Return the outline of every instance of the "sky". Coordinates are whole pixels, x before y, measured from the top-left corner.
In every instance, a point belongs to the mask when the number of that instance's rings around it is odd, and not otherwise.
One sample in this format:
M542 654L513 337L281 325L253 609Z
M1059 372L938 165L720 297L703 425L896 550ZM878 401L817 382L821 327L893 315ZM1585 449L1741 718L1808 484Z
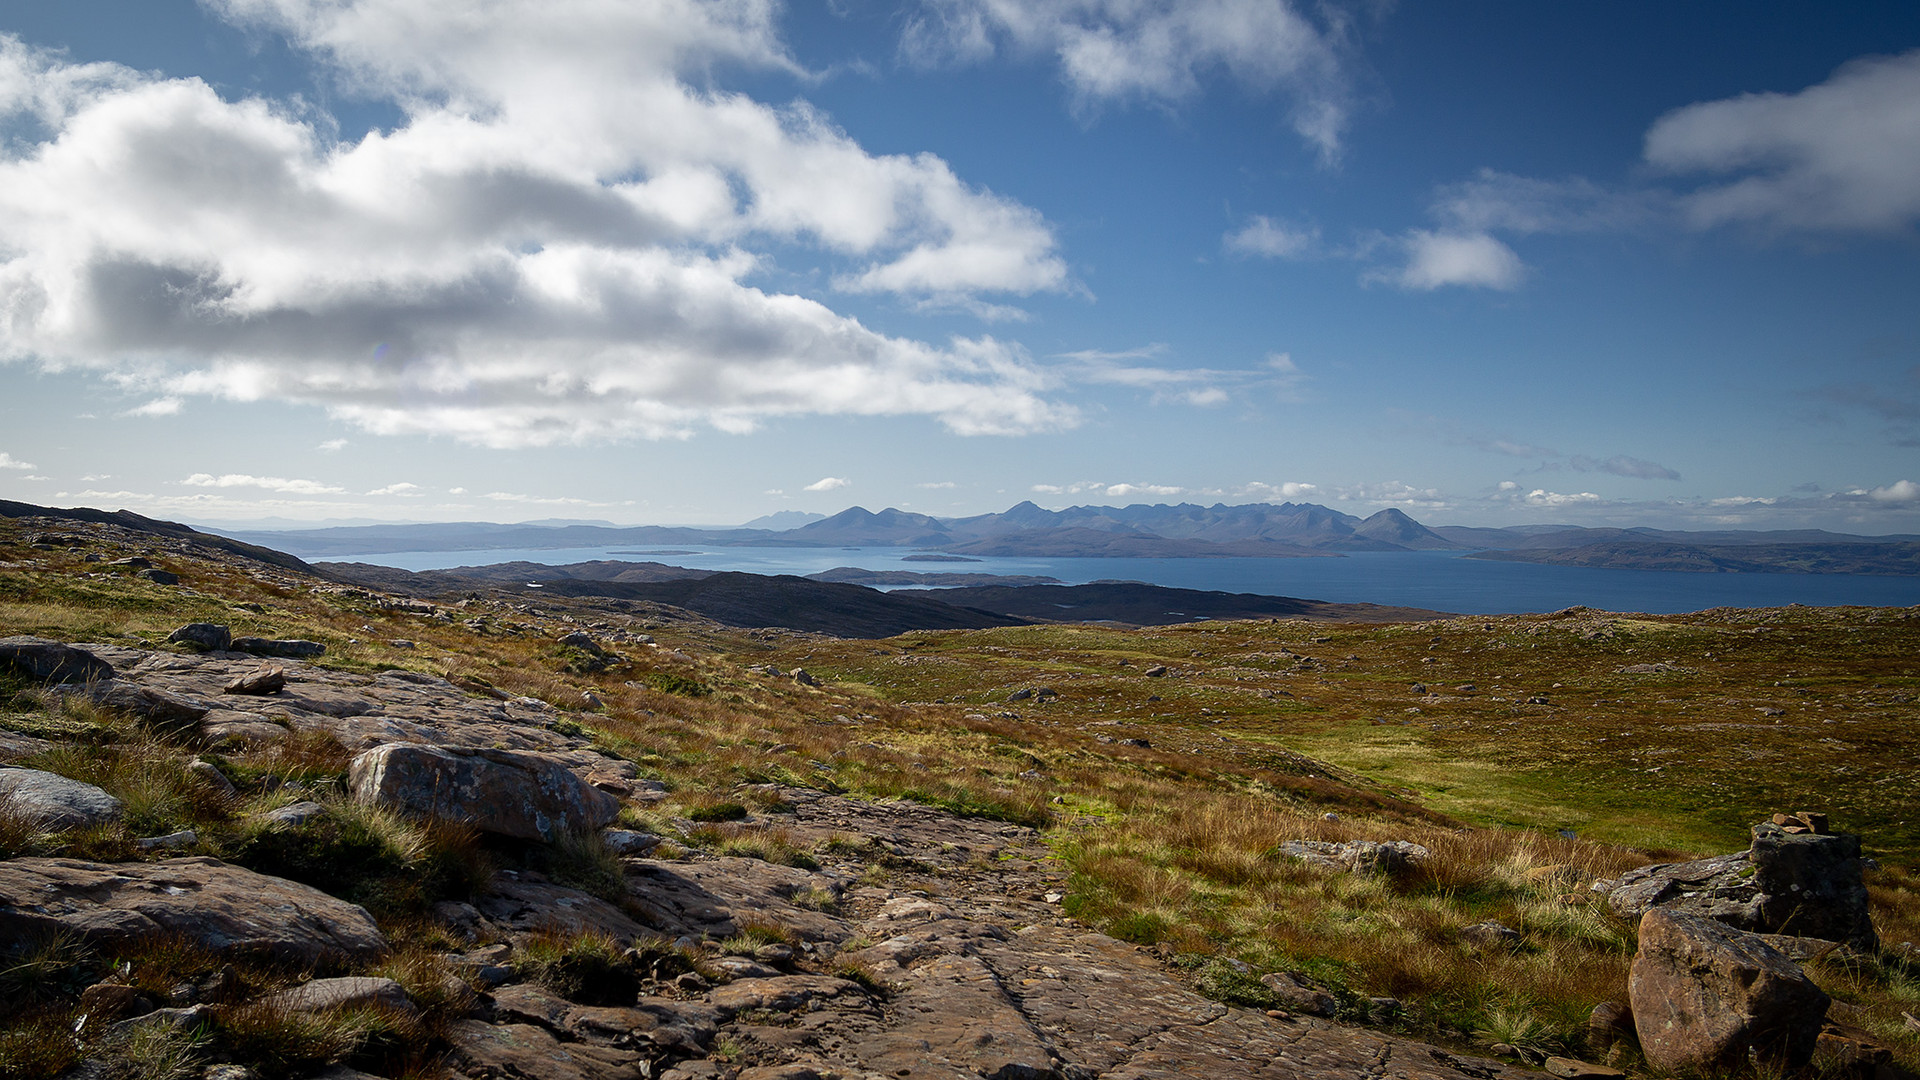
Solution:
M1167 0L71 0L0 3L0 498L220 524L465 520L731 524L772 512L891 506L944 516L1072 504L1314 502L1362 516L1395 505L1423 522L1920 532L1920 6L1898 3Z

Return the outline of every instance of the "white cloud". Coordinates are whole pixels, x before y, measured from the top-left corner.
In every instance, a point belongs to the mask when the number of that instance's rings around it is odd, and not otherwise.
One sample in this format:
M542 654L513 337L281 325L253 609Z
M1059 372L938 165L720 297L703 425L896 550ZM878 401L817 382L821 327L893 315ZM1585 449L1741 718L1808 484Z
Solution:
M1431 212L1452 230L1463 233L1482 233L1496 230L1524 235L1540 233L1561 234L1622 229L1651 220L1663 207L1666 197L1650 191L1622 192L1605 188L1579 176L1547 181L1483 168L1470 180L1444 186L1437 191Z
M1077 495L1094 491L1104 492L1110 485L1104 482L1080 481L1066 484L1035 484L1030 488L1034 493Z
M1862 58L1842 66L1826 81L1792 94L1756 93L1686 106L1661 117L1646 134L1644 156L1651 165L1676 173L1716 173L1735 177L1727 182L1706 185L1683 198L1687 218L1696 228L1746 222L1769 229L1904 233L1920 218L1920 86L1920 49L1896 56Z
M10 469L24 471L32 471L38 467L33 464L14 459L9 452L0 452L0 469Z
M418 485L405 481L394 483L380 488L368 491L367 496L396 496L419 497L425 494Z
M1347 79L1341 60L1345 24L1340 9L1328 4L1313 9L1327 24L1317 24L1290 0L924 0L919 13L907 21L901 47L908 57L927 64L981 62L1005 47L1017 52L1053 54L1081 109L1113 101L1144 100L1172 104L1199 94L1204 77L1221 70L1241 85L1256 92L1284 91L1293 101L1288 115L1292 128L1328 161L1336 160L1350 109Z
M1263 482L1251 482L1237 489L1236 494L1241 497L1270 502L1277 498L1283 501L1290 501L1301 498L1310 498L1318 494L1319 488L1317 484L1301 482L1284 482L1276 485Z
M1534 489L1523 496L1523 501L1530 506L1543 507L1558 507L1590 503L1602 502L1601 496L1591 492L1569 493L1559 493L1541 489Z
M168 396L149 401L125 411L121 415L129 417L142 417L169 416L178 414L183 406L182 398L175 396Z
M449 489L449 494L456 496L463 496L467 494L467 489L463 487L455 487Z
M1868 496L1876 501L1886 503L1908 503L1920 501L1920 484L1904 479L1887 486L1873 489L1867 492Z
M343 449L349 444L347 439L341 438L336 438L319 443L314 449L326 453L334 453Z
M181 481L184 486L221 488L242 487L254 487L282 493L310 495L344 494L344 488L306 479L294 479L244 474L225 474L218 476L205 473L196 473Z
M1320 231L1316 228L1299 228L1263 215L1256 215L1243 228L1225 235L1223 243L1226 250L1235 254L1293 259L1308 258L1320 252Z
M1624 455L1617 455L1604 460L1598 460L1582 455L1575 455L1569 459L1568 466L1576 471L1598 471L1629 478L1646 479L1681 480L1681 475L1676 471L1661 464Z
M826 492L841 489L851 485L851 481L845 478L828 476L804 486L803 490L810 492Z
M87 483L104 481L112 478L112 474L90 474L81 476L80 480Z
M544 496L496 491L485 494L483 498L497 502L534 505L607 507L615 504L593 501L574 497L552 496Z
M1439 490L1432 488L1421 488L1397 480L1375 483L1364 483L1333 488L1333 496L1338 501L1367 503L1376 506L1416 507L1423 509L1449 509L1453 504Z
M1202 407L1222 404L1233 399L1224 387L1267 387L1285 401L1299 401L1297 391L1308 379L1287 353L1270 353L1257 368L1242 370L1170 367L1135 362L1163 355L1166 346L1156 343L1136 349L1117 352L1086 350L1060 354L1060 358L1073 362L1061 369L1063 375L1080 384L1123 386L1151 391L1154 404L1171 400Z
M224 99L204 82L84 66L0 38L0 108L38 115L50 137L0 147L0 357L121 373L158 399L136 412L158 414L195 395L308 403L375 434L434 433L497 447L750 429L766 417L809 413L932 416L957 433L1016 433L1072 425L1076 413L1041 396L1047 380L1019 348L984 336L933 343L880 334L816 301L750 285L775 244L785 266L811 257L844 288L956 303L1072 287L1049 227L1032 209L966 183L935 155L871 155L804 102L778 108L710 86L714 65L794 72L766 2L606 4L596 0L506 0L477 7L410 0L210 0L211 7L250 30L282 34L358 93L397 105L404 121L350 143L333 140L330 118L301 103Z
M1186 493L1187 489L1181 486L1153 484L1118 483L1108 486L1104 493L1110 498L1128 498L1140 495L1167 497L1178 496Z
M925 482L919 483L915 486L923 489L942 490L953 489L957 487L957 483L950 481L942 481L938 482Z
M1525 269L1518 256L1506 245L1488 233L1412 229L1399 241L1407 257L1406 265L1394 271L1379 271L1368 275L1368 280L1385 281L1408 289L1428 291L1447 286L1483 287L1504 290L1516 288L1524 277Z

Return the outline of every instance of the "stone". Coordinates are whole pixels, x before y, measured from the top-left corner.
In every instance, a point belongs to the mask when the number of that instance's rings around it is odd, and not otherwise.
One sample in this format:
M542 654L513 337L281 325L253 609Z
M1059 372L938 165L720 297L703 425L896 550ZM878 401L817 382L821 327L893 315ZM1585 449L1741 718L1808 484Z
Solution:
M183 728L197 725L210 710L205 706L183 696L166 691L119 680L56 687L47 691L50 700L72 697L84 698L98 707L134 717L148 724L166 728Z
M62 830L102 824L118 819L123 809L120 801L99 787L45 771L12 767L0 767L0 801L45 829Z
M1551 1056L1546 1058L1542 1067L1549 1075L1565 1080L1622 1080L1627 1074L1621 1070L1603 1065L1599 1065L1565 1057Z
M131 986L112 983L96 983L82 992L79 1003L80 1011L87 1016L89 1026L110 1024L132 1017L152 1012L155 1007L153 1002Z
M490 1025L469 1020L453 1024L447 1034L452 1047L447 1059L455 1074L479 1080L645 1080L654 1074L648 1058L629 1051L575 1043L562 1043L543 1027L527 1024Z
M1308 983L1303 977L1287 972L1276 972L1263 975L1260 980L1284 1008L1314 1016L1331 1017L1337 1009L1337 1000L1330 994Z
M1506 926L1498 921L1489 920L1467 926L1461 929L1460 936L1462 940L1480 947L1502 947L1511 948L1520 945L1523 940L1523 936L1520 931Z
M212 763L197 759L188 764L187 771L218 793L229 798L237 797L239 792L228 778Z
M1760 892L1759 917L1762 931L1843 942L1870 954L1879 943L1871 919L1861 860L1858 835L1811 833L1792 836L1770 822L1754 826L1750 851L1755 883ZM1821 829L1826 827L1825 817L1816 815Z
M1163 665L1155 665L1146 669L1143 673L1144 677L1153 678L1157 678L1164 677L1168 671L1167 667Z
M341 1008L375 1007L406 1014L417 1013L417 1008L400 984L389 978L366 976L315 979L267 997L267 1003L290 1011L303 1012L318 1012Z
M12 636L0 640L0 670L9 670L37 684L69 684L111 680L115 674L112 667L89 652L63 643L32 636Z
M558 639L558 644L582 650L597 658L605 658L608 654L591 636L582 631L573 631Z
M1606 1054L1616 1043L1635 1037L1632 1013L1626 1004L1613 1001L1605 1001L1598 1004L1591 1010L1588 1021L1586 1040L1588 1050L1597 1054Z
M654 834L632 830L616 829L603 829L600 835L609 848L619 855L626 857L643 857L653 851L662 842L662 838Z
M619 800L581 781L560 757L519 751L387 743L357 756L349 768L349 788L357 801L392 807L414 815L443 817L471 824L482 831L523 839L551 841L564 834L593 831L611 823L619 813Z
M266 639L254 637L243 637L232 640L230 648L234 651L279 658L300 659L311 659L325 654L325 646L319 643L300 639Z
M233 640L229 627L219 624L201 622L183 625L170 633L167 639L169 643L181 644L204 651L228 651Z
M1791 961L1753 935L1706 917L1656 907L1640 919L1638 951L1629 972L1630 1003L1643 1054L1654 1069L1676 1073L1743 1072L1752 1057L1789 1068L1804 1066L1811 1058L1830 999Z
M327 813L327 808L318 802L304 800L266 811L259 815L261 819L289 827L296 827Z
M819 681L801 666L791 670L790 677L798 684L811 687L819 685Z
M176 586L181 582L180 576L172 572L156 568L149 568L138 572L138 576L153 583L168 586Z
M143 851L171 851L188 849L198 844L199 839L196 831L189 829L163 835L138 839L133 842L135 847Z
M223 693L233 695L267 696L277 694L286 686L287 676L284 668L272 667L262 667L250 673L235 677L224 686Z
M1276 850L1281 854L1296 858L1323 869L1370 874L1388 874L1401 872L1416 866L1430 856L1429 848L1409 841L1354 841L1345 843L1295 840L1282 842Z
M67 859L21 858L0 862L0 937L67 929L96 944L107 945L159 935L174 935L217 952L235 951L304 965L373 958L388 949L386 940L365 910L302 884L260 874L207 857L188 857L151 863L103 864Z

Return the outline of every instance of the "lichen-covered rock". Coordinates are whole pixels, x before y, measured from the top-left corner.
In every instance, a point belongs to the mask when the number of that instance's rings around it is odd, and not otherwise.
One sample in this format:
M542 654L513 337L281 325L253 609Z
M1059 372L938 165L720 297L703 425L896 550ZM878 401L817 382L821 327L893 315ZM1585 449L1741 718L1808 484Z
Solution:
M1810 1061L1830 1000L1796 965L1757 937L1710 918L1655 907L1640 920L1638 950L1629 974L1630 1007L1643 1052L1654 1068L1669 1073L1728 1073L1744 1070L1753 1056L1794 1069Z
M580 780L561 759L545 754L491 749L442 747L390 742L361 754L352 761L348 782L356 800L388 806L416 815L441 817L469 823L482 831L529 840L552 840L566 833L591 831L612 823L619 811L618 800Z
M45 829L70 829L105 823L119 817L122 811L122 803L99 787L45 771L24 768L0 767L0 801Z
M230 647L232 640L231 632L226 625L201 622L183 625L170 633L166 641L206 651L225 651Z
M0 938L49 929L65 929L101 945L172 934L214 951L239 951L307 965L368 958L385 951L387 942L366 910L301 884L261 874L211 858L193 857L155 862L111 865L65 859L21 858L0 862Z
M268 1003L294 1012L319 1012L342 1008L376 1007L399 1013L415 1013L417 1009L405 990L393 979L371 976L350 976L346 977L314 979L300 985L272 995L267 999Z
M255 637L234 638L230 645L231 650L264 656L295 659L309 659L324 655L326 647L319 643L298 639L267 639Z

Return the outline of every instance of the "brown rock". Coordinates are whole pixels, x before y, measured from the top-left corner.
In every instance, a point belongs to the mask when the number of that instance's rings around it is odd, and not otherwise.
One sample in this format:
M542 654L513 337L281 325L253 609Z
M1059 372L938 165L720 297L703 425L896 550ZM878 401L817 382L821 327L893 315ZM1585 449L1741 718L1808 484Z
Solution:
M454 1023L448 1035L453 1045L448 1062L459 1075L478 1080L644 1080L654 1074L648 1059L639 1053L580 1043L562 1043L544 1028L523 1024L492 1026L472 1021Z
M276 694L284 688L287 682L287 676L284 669L276 667L262 667L250 673L235 678L227 683L223 689L225 694L263 696Z
M391 978L362 976L316 979L273 995L267 1001L292 1012L319 1012L339 1008L377 1007L396 1012L411 1014L418 1010L402 987Z
M369 957L385 952L388 944L366 910L304 885L257 873L207 857L189 857L158 862L108 865L67 859L21 858L0 862L0 938L53 929L69 930L94 943L108 944L157 935L175 935L215 951L240 951L308 965Z
M92 1028L151 1012L155 1006L134 987L111 983L98 983L84 990L80 999L80 1011L88 1017L88 1028Z
M109 680L115 677L113 668L89 652L56 641L30 636L15 636L0 639L0 670L12 671L38 684L55 683L59 684Z
M1795 964L1754 936L1713 920L1656 908L1641 918L1638 951L1630 971L1630 1002L1643 1053L1651 1066L1666 1072L1732 1072L1746 1068L1750 1054L1794 1068L1809 1062L1830 1000Z
M389 743L365 752L353 760L348 782L356 800L388 806L421 816L439 816L470 823L482 831L529 840L551 840L568 832L587 832L610 824L618 814L619 800L582 782L561 759L541 753Z
M1552 1056L1545 1059L1543 1068L1549 1075L1565 1080L1619 1080L1627 1075L1623 1071L1607 1066L1594 1064L1566 1057Z

